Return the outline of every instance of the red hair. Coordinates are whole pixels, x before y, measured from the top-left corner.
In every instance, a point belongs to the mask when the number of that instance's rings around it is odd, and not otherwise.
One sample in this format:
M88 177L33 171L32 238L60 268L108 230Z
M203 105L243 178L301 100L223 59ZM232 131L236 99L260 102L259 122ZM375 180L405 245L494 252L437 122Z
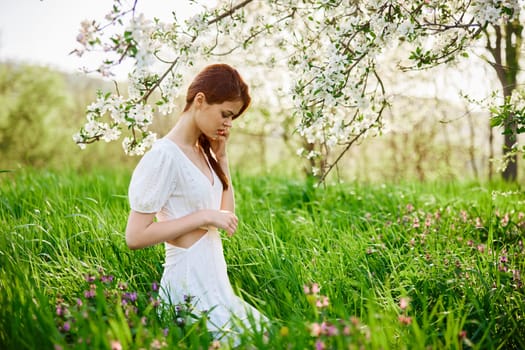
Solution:
M199 92L204 93L207 104L219 104L228 101L241 101L243 104L237 115L233 116L233 120L240 116L247 108L251 101L248 87L236 69L226 64L213 64L204 68L194 79L187 90L185 112L191 107L195 97ZM215 158L211 155L211 146L207 137L202 133L199 138L199 144L204 151L212 167L215 171L222 183L224 190L228 189L229 182L227 177Z

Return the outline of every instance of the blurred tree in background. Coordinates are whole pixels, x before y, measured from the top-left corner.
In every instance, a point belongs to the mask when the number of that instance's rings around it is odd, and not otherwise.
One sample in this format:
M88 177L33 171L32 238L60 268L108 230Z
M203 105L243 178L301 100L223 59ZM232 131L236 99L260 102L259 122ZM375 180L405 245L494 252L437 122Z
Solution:
M56 137L65 131L60 126L62 122L60 113L67 105L67 100L64 94L65 88L62 80L59 75L45 68L5 64L0 66L0 151L2 155L2 165L15 161L24 165L43 166L57 152L60 146L60 137Z
M119 145L98 145L84 152L74 147L71 137L79 122L85 118L85 106L93 91L107 86L107 82L78 75L69 75L43 67L5 62L0 64L0 169L15 169L21 167L44 167L80 169L115 164L126 165L135 162L124 155Z

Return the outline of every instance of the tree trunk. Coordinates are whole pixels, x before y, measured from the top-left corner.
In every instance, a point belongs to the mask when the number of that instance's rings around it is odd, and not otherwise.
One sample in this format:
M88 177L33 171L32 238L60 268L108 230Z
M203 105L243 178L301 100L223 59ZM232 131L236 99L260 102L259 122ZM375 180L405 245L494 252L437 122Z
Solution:
M509 181L517 181L517 155L516 153L509 155L509 153L512 149L517 139L516 125L513 122L513 114L505 121L505 130L507 131L504 135L504 145L503 152L506 162L506 166L502 174L504 180Z
M505 102L507 102L517 85L517 75L520 70L519 61L523 26L517 20L507 23L501 26L494 26L496 36L493 46L488 37L487 48L492 55L495 61L490 63L496 71L498 78L503 90ZM516 129L513 122L513 117L511 114L505 122L505 127L503 151L503 157L508 160L502 176L505 181L516 181L517 177L517 154L509 155L513 146L517 139Z
M489 130L489 149L488 170L488 177L489 181L492 181L493 179L494 172L493 167L494 151L494 131L492 127L490 127Z
M469 129L469 143L468 150L470 161L471 167L475 177L477 180L479 177L479 175L476 163L475 153L476 149L475 144L475 131L474 124L472 118L472 113L467 109L466 113Z

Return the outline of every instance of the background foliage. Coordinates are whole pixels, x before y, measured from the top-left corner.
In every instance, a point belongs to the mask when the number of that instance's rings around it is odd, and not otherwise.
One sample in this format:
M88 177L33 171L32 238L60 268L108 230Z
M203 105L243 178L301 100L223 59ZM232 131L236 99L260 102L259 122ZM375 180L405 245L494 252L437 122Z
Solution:
M489 160L499 155L493 151L488 141L490 129L485 115L472 109L467 105L437 98L421 97L400 94L395 96L395 105L384 113L390 130L379 137L367 139L353 148L342 160L332 178L366 181L386 181L448 179L488 179L498 166ZM36 167L79 169L86 170L96 167L123 167L131 171L138 158L125 156L119 144L99 142L82 151L76 147L71 136L85 116L85 106L90 102L93 90L109 88L110 82L93 79L78 75L70 75L44 68L4 62L0 67L1 90L0 97L0 169L16 169L27 166ZM309 161L297 156L296 151L305 142L296 132L290 119L279 117L259 104L255 95L254 104L242 118L236 122L230 148L233 167L247 174L277 173L298 176L309 172L311 168ZM178 110L169 115L156 117L151 129L162 137L177 120ZM416 77L406 79L421 79L421 75ZM495 134L496 141L502 136Z

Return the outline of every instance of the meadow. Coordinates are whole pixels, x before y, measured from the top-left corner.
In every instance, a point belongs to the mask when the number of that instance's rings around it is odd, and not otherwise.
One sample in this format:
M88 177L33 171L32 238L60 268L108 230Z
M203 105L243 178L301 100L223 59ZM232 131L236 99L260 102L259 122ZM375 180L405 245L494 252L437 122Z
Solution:
M245 176L235 173L234 180L240 225L236 234L223 240L231 282L238 295L261 310L271 321L265 331L244 332L239 348L265 349L525 349L525 289L522 275L525 270L525 195L521 187L497 183L483 184L472 182L383 184L341 183L317 187L314 181L273 176ZM162 245L135 251L127 249L123 234L128 213L127 190L130 171L109 169L87 172L17 170L0 174L0 349L228 349L231 344L215 341L207 331L203 318L195 315L191 301L170 310L160 308L157 296L164 256Z

